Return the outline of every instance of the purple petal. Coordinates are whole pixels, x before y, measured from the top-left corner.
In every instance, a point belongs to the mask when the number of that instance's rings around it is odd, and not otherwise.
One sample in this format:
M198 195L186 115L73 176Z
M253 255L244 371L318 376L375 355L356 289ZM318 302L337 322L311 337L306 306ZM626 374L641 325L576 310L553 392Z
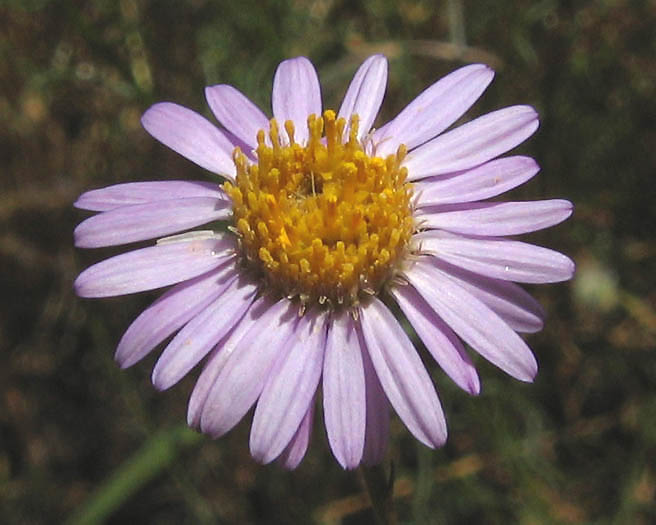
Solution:
M506 152L520 144L538 129L538 115L531 106L512 106L485 115L441 135L410 152L404 163L409 173L409 180L416 180L430 176L438 175L471 168L477 166Z
M365 378L366 408L366 421L365 438L362 462L369 467L382 462L386 453L389 436L389 423L390 417L389 402L385 394L375 371L368 352L359 322L356 326L358 341L362 355L363 366Z
M315 403L313 398L300 425L292 439L279 458L285 469L294 470L301 462L307 450L312 432L315 407Z
M424 91L417 97L392 120L382 133L377 133L374 138L378 145L377 154L383 156L394 152L402 142L410 150L435 137L451 125L469 109L485 90L494 77L494 73L488 66L481 64L473 64L461 68L440 79Z
M230 132L254 149L257 147L257 134L259 130L269 130L269 120L261 110L243 94L232 86L223 84L205 88L205 95L208 103L217 120Z
M234 146L218 128L199 114L185 107L173 103L166 102L155 104L144 113L141 120L143 126L154 138L186 158L209 171L231 178L235 176L235 168L232 158Z
M421 258L405 275L408 280L442 319L466 342L485 358L512 376L523 381L532 381L537 373L537 364L531 351L526 344L504 321L482 302L454 282L428 260Z
M392 314L384 304L374 297L366 307L360 308L361 324L368 351L374 368L387 397L401 419L418 440L430 447L439 447L445 442L447 434L446 424L439 400L429 376L410 340Z
M260 310L251 309L248 315L258 318L251 328L235 346L216 378L204 404L200 422L201 430L216 438L231 430L253 405L261 393L272 366L277 357L286 350L288 340L293 334L298 320L297 309L285 298L272 305L268 301Z
M256 407L250 435L250 450L253 457L261 463L269 463L279 456L291 440L305 415L317 389L322 370L327 330L327 314L308 312L300 319L294 331L285 344L285 351L281 353L269 375Z
M193 278L221 265L234 250L234 241L229 235L203 240L192 240L168 243L136 250L115 256L89 267L78 276L74 284L75 292L81 297L105 297L129 294L163 287Z
M118 184L86 192L81 195L74 204L76 208L94 211L108 211L123 206L163 201L173 199L180 199L196 197L207 197L217 199L226 199L225 195L218 184L196 181L154 181L150 182L138 182Z
M220 199L208 197L196 197L125 206L90 217L77 226L74 233L75 245L82 248L92 248L124 244L163 236L178 232L216 220L223 220L228 218L231 212L231 202L228 198Z
M229 334L225 336L212 351L193 389L188 406L187 421L189 426L199 429L202 411L210 391L214 385L218 375L233 352L237 345L257 322L262 314L273 304L264 297L260 297L250 306L249 310Z
M220 296L189 322L174 338L166 348L158 360L152 374L152 381L157 389L164 390L174 385L188 373L240 320L253 302L257 289L257 285L241 281L236 272L222 279Z
M393 296L431 354L447 375L460 387L471 394L476 395L480 394L480 382L476 370L459 339L453 332L426 303L412 286L400 286L390 290Z
M522 184L538 173L540 168L532 158L520 156L512 156L491 161L472 169L426 179L414 184L414 190L418 197L418 207L478 201L490 198L501 194Z
M388 66L386 57L382 55L372 55L359 68L349 86L337 116L345 118L348 124L344 132L347 138L350 127L350 119L353 114L359 115L359 125L357 138L360 140L368 134L378 113L383 99L386 87Z
M435 231L427 231L419 234L414 237L420 244L422 250L452 264L480 274L499 279L528 283L540 283L559 282L571 279L575 269L574 262L566 256L556 251L522 242L504 239L472 238Z
M322 108L320 87L317 74L311 62L305 56L283 61L278 67L274 77L272 97L272 107L274 116L281 128L288 119L294 123L295 131L295 141L304 145L308 138L307 119L311 115L321 116Z
M481 202L422 208L417 218L427 227L440 229L468 235L493 236L512 235L526 233L550 227L567 219L572 213L573 206L570 201L558 199L521 202Z
M155 347L194 317L217 297L222 290L218 282L226 272L232 272L234 261L229 261L227 265L191 280L178 284L163 295L139 315L126 331L118 345L115 356L116 360L123 369L133 365L145 356Z
M325 426L332 451L341 466L346 469L354 469L359 465L363 454L366 423L366 402L365 381L361 350L353 321L349 315L343 312L339 314L334 314L329 329L323 371L323 401Z
M539 331L543 328L544 312L540 304L520 286L512 282L496 279L477 274L441 261L436 258L430 258L431 264L439 268L460 286L487 306L515 331L526 333L534 333Z

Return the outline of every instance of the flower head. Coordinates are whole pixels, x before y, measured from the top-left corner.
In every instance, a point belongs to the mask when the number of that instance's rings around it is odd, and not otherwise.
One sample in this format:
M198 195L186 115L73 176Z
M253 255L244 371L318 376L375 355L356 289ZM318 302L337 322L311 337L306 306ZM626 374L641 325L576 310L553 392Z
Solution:
M75 231L76 246L91 248L159 238L156 244L107 259L81 272L74 285L82 297L115 296L174 285L135 320L120 341L115 358L123 368L131 366L172 335L153 371L153 382L158 389L168 389L206 358L189 403L188 423L217 438L232 429L255 404L250 443L252 455L265 464L277 458L293 469L305 455L313 422L316 391L321 383L325 426L332 451L343 468L381 462L386 449L391 405L413 435L425 445L438 448L447 438L446 424L436 390L412 342L388 307L395 301L429 352L455 383L472 395L480 391L479 378L462 342L515 378L531 382L538 369L532 353L518 333L540 331L544 317L540 305L515 283L542 283L568 280L575 267L566 255L505 237L557 225L572 213L569 201L498 202L488 200L525 182L540 170L534 159L525 156L498 157L527 139L538 128L538 114L529 106L515 106L498 110L445 132L475 102L491 81L494 73L484 65L470 65L453 72L426 89L394 119L375 131L372 126L383 99L387 75L387 59L377 54L367 59L355 74L338 112L322 109L319 81L311 63L303 57L281 62L274 79L271 120L239 91L225 84L206 88L206 97L221 129L191 110L172 103L156 103L141 118L145 129L158 140L202 167L223 177L225 182L164 181L121 184L87 192L75 204L79 208L100 212L81 223ZM228 228L179 233L213 221L227 221Z

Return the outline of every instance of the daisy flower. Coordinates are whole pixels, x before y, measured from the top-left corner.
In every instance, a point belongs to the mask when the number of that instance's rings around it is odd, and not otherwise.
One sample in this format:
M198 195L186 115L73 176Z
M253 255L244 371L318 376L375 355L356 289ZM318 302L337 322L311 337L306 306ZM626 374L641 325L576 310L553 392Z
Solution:
M550 227L570 217L572 206L567 200L504 202L488 200L531 179L540 169L530 156L501 156L530 137L539 125L535 109L522 105L497 110L447 131L472 105L494 78L491 68L478 64L460 68L430 86L392 120L377 130L372 127L383 99L387 77L387 58L374 54L361 65L350 84L338 112L323 110L319 81L313 65L303 56L281 62L273 79L272 120L238 90L226 84L205 88L206 99L221 128L190 109L168 102L155 104L143 114L142 125L154 138L201 167L223 177L223 182L167 181L120 184L83 193L74 205L97 213L75 228L75 244L87 249L159 238L154 245L112 257L81 272L74 285L81 297L117 296L174 285L132 323L118 344L116 358L121 367L130 367L172 336L153 369L152 381L160 391L173 386L204 358L205 362L189 401L188 424L216 438L231 430L254 406L249 450L263 464L279 458L288 469L297 466L308 448L319 385L328 440L338 462L346 469L379 463L385 455L391 406L414 437L429 447L441 447L447 438L446 422L435 387L415 347L390 308L399 307L434 360L458 386L473 395L480 393L480 380L463 343L516 379L531 382L537 371L536 360L519 333L534 333L543 327L543 310L517 283L547 283L571 279L575 264L563 254L506 237ZM187 230L215 222L215 229Z

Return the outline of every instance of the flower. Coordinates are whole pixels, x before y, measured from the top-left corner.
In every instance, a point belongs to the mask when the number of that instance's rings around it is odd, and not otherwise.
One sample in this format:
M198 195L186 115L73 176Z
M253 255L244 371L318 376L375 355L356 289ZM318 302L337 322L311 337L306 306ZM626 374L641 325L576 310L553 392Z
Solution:
M518 333L534 333L543 327L543 310L517 283L548 283L572 278L574 262L558 252L504 237L546 228L569 218L573 206L566 200L502 202L488 200L527 181L540 170L534 159L524 156L499 157L527 139L538 127L538 114L529 106L506 107L446 131L480 96L494 77L489 67L477 64L460 68L430 86L388 123L375 131L372 126L383 99L387 76L386 57L374 54L361 65L350 84L338 113L322 110L320 85L313 65L303 56L280 63L273 81L272 121L240 92L227 84L205 88L206 99L221 129L191 110L169 102L155 104L143 114L142 124L153 137L196 164L225 178L225 182L165 181L120 184L82 194L74 205L100 213L83 221L75 230L75 245L86 248L117 245L161 237L156 244L107 259L81 272L74 285L80 297L116 296L174 285L131 324L119 343L116 358L121 367L131 366L172 335L154 368L151 380L158 389L168 389L206 358L189 402L187 423L216 438L229 431L255 406L249 445L253 457L264 464L279 457L286 467L295 468L304 456L312 429L316 394L321 381L325 425L331 449L344 469L381 462L387 446L390 404L412 434L429 448L442 446L448 433L437 392L417 351L389 307L395 302L439 365L458 386L473 395L480 393L479 377L461 341L516 379L530 382L538 371L534 355ZM213 221L228 221L227 228L175 234Z

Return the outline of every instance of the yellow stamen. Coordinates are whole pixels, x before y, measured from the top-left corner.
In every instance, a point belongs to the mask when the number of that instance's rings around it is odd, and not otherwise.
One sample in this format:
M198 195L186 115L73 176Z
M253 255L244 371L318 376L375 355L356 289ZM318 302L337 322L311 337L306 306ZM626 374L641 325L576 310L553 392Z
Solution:
M343 139L347 121L328 109L321 118L312 114L308 119L309 136L305 146L295 142L294 125L290 120L283 124L289 142L285 141L275 119L270 121L269 146L263 129L257 133L257 164L251 164L239 149L235 149L236 183L224 183L224 189L233 201L234 223L239 233L243 260L264 278L267 285L290 297L298 295L304 303L311 301L335 307L339 305L354 306L364 296L378 293L385 283L393 278L408 251L408 243L414 229L411 204L412 186L407 180L407 169L399 166L406 154L405 146L400 146L396 154L384 159L367 155L362 144L357 140L358 116L352 116L348 136Z

